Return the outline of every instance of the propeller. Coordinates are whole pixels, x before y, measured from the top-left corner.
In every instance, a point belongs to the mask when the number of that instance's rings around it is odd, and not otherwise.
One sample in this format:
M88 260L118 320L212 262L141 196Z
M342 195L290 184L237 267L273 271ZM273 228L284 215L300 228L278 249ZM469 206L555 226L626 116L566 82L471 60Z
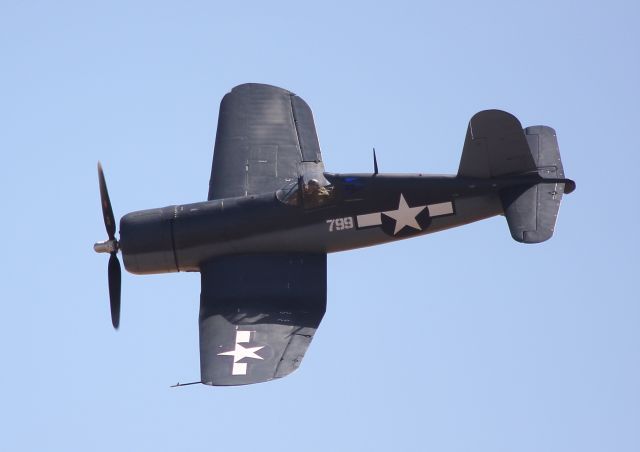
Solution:
M98 170L100 194L104 222L108 236L108 240L94 244L94 250L98 253L109 253L110 255L108 266L108 279L110 306L112 323L114 328L118 330L120 318L121 292L121 268L117 253L119 248L119 244L115 237L116 228L114 216L101 164L98 161Z

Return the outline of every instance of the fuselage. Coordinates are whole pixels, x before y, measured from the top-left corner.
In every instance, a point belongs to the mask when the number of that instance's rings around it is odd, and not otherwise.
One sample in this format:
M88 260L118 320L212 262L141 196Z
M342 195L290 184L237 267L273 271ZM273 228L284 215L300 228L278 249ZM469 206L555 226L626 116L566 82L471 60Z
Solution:
M220 256L234 254L301 252L308 253L329 253L374 245L439 231L494 216L502 213L499 189L523 183L523 177L515 179L487 179L461 178L453 176L372 174L324 174L330 183L322 195L303 193L303 188L294 186L275 192L139 211L127 214L120 221L120 245L126 269L133 273L142 274L184 271L199 271L201 265Z

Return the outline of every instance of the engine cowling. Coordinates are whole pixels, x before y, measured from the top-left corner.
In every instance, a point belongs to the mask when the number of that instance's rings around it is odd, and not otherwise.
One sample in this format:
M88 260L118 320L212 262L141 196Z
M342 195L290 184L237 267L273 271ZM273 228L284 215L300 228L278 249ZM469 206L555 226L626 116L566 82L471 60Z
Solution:
M137 274L145 274L175 272L179 271L173 244L172 227L176 209L172 206L163 208L145 210L129 213L120 219L120 249L122 253L125 267L129 272Z

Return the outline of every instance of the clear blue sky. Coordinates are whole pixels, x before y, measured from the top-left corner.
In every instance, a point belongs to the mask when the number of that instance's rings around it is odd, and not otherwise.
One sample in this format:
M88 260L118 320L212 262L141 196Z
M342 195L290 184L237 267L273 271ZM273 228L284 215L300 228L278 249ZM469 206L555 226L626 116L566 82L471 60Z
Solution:
M394 2L380 7L371 2L50 2L0 1L0 108L2 283L0 402L0 451L339 450L524 451L640 451L640 298L638 288L638 189L640 101L640 8L635 1L508 1ZM113 332L109 319L105 257L93 254L92 243L105 237L99 204L96 161L103 161L116 216L138 209L205 200L220 100L233 86L246 82L270 83L295 91L312 106L327 170L339 172L371 170L371 146L376 146L382 172L455 173L469 117L480 109L501 108L516 114L524 125L547 124L556 128L567 175L577 180L578 190L563 202L554 238L538 246L514 243L503 218L390 245L335 255L329 257L328 312L299 371L283 380L248 387L168 389L170 384L199 378L197 327L199 275L124 276L121 331Z

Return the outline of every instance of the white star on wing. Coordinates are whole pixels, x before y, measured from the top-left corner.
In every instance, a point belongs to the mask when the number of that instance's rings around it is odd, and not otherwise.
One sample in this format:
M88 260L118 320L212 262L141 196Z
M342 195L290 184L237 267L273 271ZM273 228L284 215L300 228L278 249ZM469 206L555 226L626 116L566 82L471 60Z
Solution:
M241 344L237 343L235 345L235 349L231 351L220 353L218 355L234 356L234 364L244 358L251 358L258 359L262 360L263 358L254 353L265 347L263 346L256 347L252 347L244 348Z
M409 207L404 198L403 194L400 194L400 199L398 209L393 211L381 212L385 215L392 218L396 221L394 232L395 235L406 226L412 227L417 230L422 230L415 217L427 207L424 206Z

